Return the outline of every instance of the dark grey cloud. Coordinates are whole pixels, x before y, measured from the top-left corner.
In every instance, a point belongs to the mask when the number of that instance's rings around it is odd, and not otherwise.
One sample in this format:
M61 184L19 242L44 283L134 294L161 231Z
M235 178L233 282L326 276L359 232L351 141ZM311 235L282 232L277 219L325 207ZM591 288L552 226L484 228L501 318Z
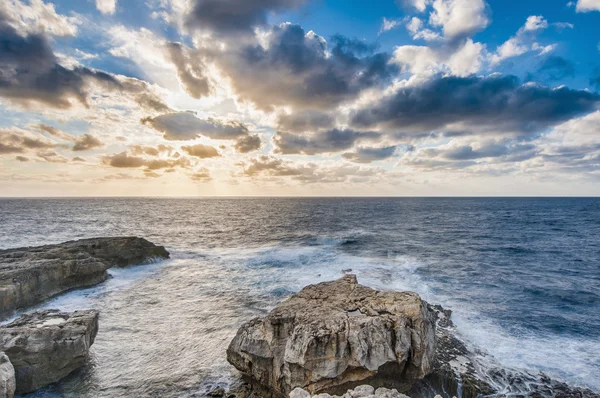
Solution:
M248 153L260 149L262 143L260 137L257 135L248 135L243 137L242 137L237 140L234 146L235 150L240 153Z
M156 130L164 133L164 138L168 140L193 140L199 136L203 136L214 139L221 139L226 140L240 138L249 134L248 128L242 123L234 121L223 122L212 118L204 119L197 118L194 114L187 112L178 112L161 115L156 117L149 117L142 119L142 123L150 126Z
M41 103L54 108L63 109L69 108L78 103L88 106L89 92L90 85L94 84L110 91L120 91L131 95L132 99L148 109L167 111L168 107L155 95L149 92L146 83L130 79L121 82L108 73L83 67L76 67L69 69L59 64L58 60L51 47L49 39L41 33L22 35L11 25L5 15L0 12L0 95L23 104Z
M187 17L187 27L194 29L198 29L211 32L222 35L251 33L254 27L261 26L266 24L269 13L274 12L280 12L292 8L297 7L307 2L307 0L193 0L191 11Z
M182 150L191 156L197 157L202 159L206 158L219 157L221 156L217 149L211 146L199 144L191 146L182 146Z
M298 154L313 155L323 153L332 153L347 150L353 147L355 143L361 140L371 140L378 139L382 134L374 132L360 132L349 129L339 130L341 129L333 129L324 132L313 134L309 136L298 135L284 132L276 132L273 138L276 148L274 152L284 154Z
M347 160L356 163L370 163L375 161L384 160L389 158L393 156L396 150L396 146L386 146L388 147L374 148L366 147L362 147L356 148L355 152L350 152L342 154L342 157Z
M309 110L303 110L305 111L300 111L289 114L281 114L278 116L277 125L279 130L284 131L297 133L308 132L314 132L318 130L334 128L335 122L335 118L328 114L317 111Z
M131 153L135 155L147 155L157 157L164 152L170 156L175 150L174 148L168 145L160 144L155 147L153 146L132 145L130 148Z
M102 147L104 146L103 142L97 138L90 134L85 134L76 138L75 143L72 149L74 151L84 151Z
M67 163L68 159L56 152L52 150L41 150L36 153L36 156L42 159L47 162L52 163Z
M211 93L211 86L209 80L204 74L205 66L202 60L197 55L193 56L190 49L180 43L171 42L166 44L166 51L177 70L177 74L180 81L189 95L194 98L199 99Z
M259 44L235 46L225 52L219 52L213 55L214 60L225 74L230 77L232 85L240 97L255 104L262 109L270 110L275 106L292 106L296 108L325 110L334 108L342 102L354 99L365 89L382 86L395 74L397 67L388 63L390 56L386 53L374 53L375 48L359 41L337 36L331 40L331 46L321 37L311 32L307 34L300 25L283 24L271 28L266 47Z
M406 132L419 132L444 129L451 124L463 124L465 131L484 133L488 131L532 134L570 119L594 111L600 104L600 95L584 91L573 90L565 87L551 88L534 84L521 85L517 77L493 75L489 77L474 77L439 76L421 85L402 88L396 93L383 99L375 104L358 111L352 115L352 124L359 128L372 128L376 127Z
M15 159L20 162L27 162L31 160L27 157L23 156L18 155L20 156L16 156Z
M428 151L428 153L449 160L464 161L485 158L489 158L510 157L511 159L518 158L521 160L525 160L534 156L539 152L534 144L524 144L501 142L487 142L474 149L472 145L463 145L445 150L433 149Z

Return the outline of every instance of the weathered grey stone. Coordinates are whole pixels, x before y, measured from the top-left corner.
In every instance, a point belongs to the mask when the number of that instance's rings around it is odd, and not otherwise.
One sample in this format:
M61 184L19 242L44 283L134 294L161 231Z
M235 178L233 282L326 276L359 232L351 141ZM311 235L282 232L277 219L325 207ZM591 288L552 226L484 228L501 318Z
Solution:
M138 264L158 259L168 258L169 254L164 247L155 245L145 239L133 237L120 237L116 238L100 238L72 241L56 245L0 250L0 318L5 318L18 309L33 305L68 290L93 286L106 280L108 276L107 269L113 266L121 267Z
M16 392L21 394L31 392L61 379L83 365L87 359L90 347L93 343L98 331L98 311L93 310L79 311L72 313L66 313L55 310L45 310L22 316L13 322L0 328L0 351L4 351L14 367L16 379Z
M355 275L347 275L336 281L308 286L276 308L264 318L252 320L241 327L227 350L227 358L231 364L261 384L269 387L276 393L287 396L295 387L301 387L314 394L327 391L331 393L366 383L376 386L396 386L403 391L408 390L415 380L423 378L430 371L435 349L435 334L433 316L427 305L416 293L383 291L378 291L358 284Z
M16 382L15 381L15 372L14 368L6 354L0 351L0 398L13 398L15 391Z
M290 398L311 398L311 397L310 393L300 388L295 388L289 395Z

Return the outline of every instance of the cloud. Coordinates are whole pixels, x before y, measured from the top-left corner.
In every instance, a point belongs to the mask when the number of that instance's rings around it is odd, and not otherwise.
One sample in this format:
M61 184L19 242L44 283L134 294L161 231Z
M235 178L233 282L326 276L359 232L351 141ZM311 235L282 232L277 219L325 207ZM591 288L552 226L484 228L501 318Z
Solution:
M289 114L282 113L278 116L277 125L278 129L283 131L300 133L303 132L313 132L324 129L330 129L334 127L335 123L335 118L329 114L324 113L317 111L305 110L303 111L293 112Z
M351 152L342 154L342 157L347 160L356 163L370 163L375 161L384 160L389 158L393 156L396 150L396 146L389 146L387 147L375 148L361 147L357 148L355 152Z
M360 132L348 129L343 130L337 129L333 129L323 132L309 135L309 136L298 135L284 132L278 132L274 135L273 140L276 146L275 153L286 154L298 154L313 155L317 154L337 152L349 149L358 141L367 139L371 140L379 138L381 134L373 132Z
M185 152L191 156L197 157L202 159L206 158L219 157L221 156L218 151L214 147L206 145L198 144L191 146L182 146L181 149Z
M375 47L358 40L337 36L332 38L330 47L326 40L312 32L306 32L298 25L286 23L271 28L263 37L263 42L252 45L245 45L235 48L235 44L224 52L211 55L224 74L229 77L232 87L241 99L253 103L262 110L272 110L275 106L325 110L333 108L343 102L355 99L360 93L369 88L380 87L386 82L390 81L397 68L388 64L390 58L388 54L375 52Z
M529 16L523 26L517 31L516 35L512 37L498 47L495 53L490 55L490 61L493 66L509 58L518 56L530 51L539 51L540 55L545 54L555 49L556 45L543 46L536 42L536 33L549 27L549 25L546 19L542 16ZM562 25L560 22L555 25Z
M16 30L4 14L0 13L0 40L3 44L0 48L0 95L28 107L41 104L52 108L67 109L78 103L88 107L91 88L96 87L105 90L119 92L128 96L144 108L164 111L169 110L156 95L150 92L147 83L131 78L117 78L105 72L77 66L71 69L62 66L51 48L48 38L43 33L23 33Z
M400 46L396 48L393 54L392 62L401 66L403 71L408 71L417 75L429 75L436 74L440 72L449 72L458 76L467 76L477 72L481 68L485 50L485 46L470 39L466 39L462 44L457 47L443 47L435 49L427 46L414 46L410 45Z
M168 140L191 140L200 136L204 136L212 139L223 140L235 139L250 134L247 126L242 123L234 121L220 121L212 118L204 119L197 118L194 114L187 112L180 112L161 115L153 118L149 117L142 119L142 124L147 124L156 130L164 133L164 138Z
M21 155L17 156L16 155L15 159L20 162L26 162L30 161L30 159L24 156L19 156ZM1 148L1 143L0 146Z
M126 151L112 155L108 155L101 158L103 164L117 168L136 168L145 167L147 171L153 171L163 169L171 169L177 167L188 168L192 165L188 158L180 157L173 159L147 159L142 157L129 155Z
M0 128L0 155L5 154L22 153L31 150L50 149L57 148L59 145L55 142L39 136L37 136L25 130L17 129L4 129Z
M117 0L95 0L96 2L96 7L102 14L111 15L115 13L117 2Z
M260 148L262 143L260 137L257 135L248 135L242 137L237 140L234 146L235 150L240 153L247 153L261 149Z
M68 159L54 151L50 150L37 151L36 156L42 159L47 162L52 163L67 163Z
M172 63L176 68L179 80L189 95L194 98L198 99L211 94L211 84L203 72L206 67L200 58L192 56L190 49L179 43L172 42L166 44L166 50Z
M600 90L600 67L596 67L594 71L592 76L590 77L589 84L594 87L598 90Z
M146 160L144 158L135 156L129 156L126 152L122 152L111 156L107 156L103 157L102 162L107 165L118 168L136 168L144 166L146 164Z
M537 71L538 77L542 77L550 81L557 81L562 80L568 77L575 77L575 65L571 62L562 57L558 56L550 56L545 59L540 66Z
M414 17L407 20L406 26L407 30L411 33L413 40L423 39L427 41L439 40L441 37L439 33L435 32L430 29L424 28L424 24L422 20L418 17Z
M194 173L190 175L190 178L195 181L206 182L213 180L208 169L206 168L200 168Z
M401 132L422 132L436 130L464 130L473 133L484 133L488 131L525 134L538 133L544 129L581 115L594 111L600 103L600 95L584 91L573 90L565 87L552 88L530 83L522 85L516 76L493 75L488 77L471 77L437 76L422 84L403 87L394 94L386 96L376 103L352 114L352 123L359 128L377 128L395 129Z
M360 179L360 182L366 182L369 178L378 176L382 173L380 169L366 168L347 165L324 167L311 163L304 164L287 161L270 156L263 155L238 164L243 167L242 175L250 178L267 177L287 178L304 183L340 183L355 179Z
M75 143L72 149L74 151L84 151L96 148L103 147L104 145L99 139L90 134L84 134L76 139Z
M396 20L390 20L384 17L382 21L382 24L379 31L379 34L392 30L400 24L400 21Z
M75 36L78 30L77 25L82 23L81 19L77 16L67 17L56 13L55 6L51 2L45 3L40 0L33 0L28 2L29 4L16 0L9 0L0 2L0 24L6 24L13 28L19 35L24 36L31 34L45 34L60 37L64 37Z
M31 127L43 132L55 138L65 141L74 141L75 137L55 127L44 124L38 124Z
M400 5L410 6L414 7L417 11L422 12L424 12L429 4L431 3L431 0L397 0L395 1Z
M165 153L170 156L174 151L174 148L168 145L160 144L155 147L153 146L132 145L130 148L131 153L135 155L147 155L157 157L161 154Z
M576 6L576 11L579 12L583 12L600 11L600 0L578 0Z
M441 27L446 38L451 39L470 36L474 33L484 29L489 25L490 21L486 14L486 3L482 0L435 0L432 5L433 9L430 15L429 21L431 25Z
M242 1L234 0L192 0L191 12L187 15L187 26L192 29L198 29L224 35L231 34L245 34L252 33L253 28L262 26L266 24L268 15L272 12L280 12L303 5L308 0L246 0Z

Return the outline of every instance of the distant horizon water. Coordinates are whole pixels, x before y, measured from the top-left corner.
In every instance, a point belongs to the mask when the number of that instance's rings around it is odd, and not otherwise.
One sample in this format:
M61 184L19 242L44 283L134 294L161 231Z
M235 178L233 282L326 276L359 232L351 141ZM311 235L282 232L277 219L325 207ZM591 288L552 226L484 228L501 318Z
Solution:
M600 391L600 212L600 199L591 197L375 197L278 197L146 198L105 198L0 199L0 249L40 245L98 236L138 235L169 249L172 259L159 263L110 271L112 278L97 287L67 293L39 306L69 310L95 308L101 311L100 329L89 364L80 372L31 397L135 397L139 396L196 397L216 385L226 387L237 380L238 374L225 360L225 349L241 323L261 315L306 285L339 278L343 270L352 269L360 283L380 289L417 291L426 301L451 309L460 335L505 367L543 372L572 384Z

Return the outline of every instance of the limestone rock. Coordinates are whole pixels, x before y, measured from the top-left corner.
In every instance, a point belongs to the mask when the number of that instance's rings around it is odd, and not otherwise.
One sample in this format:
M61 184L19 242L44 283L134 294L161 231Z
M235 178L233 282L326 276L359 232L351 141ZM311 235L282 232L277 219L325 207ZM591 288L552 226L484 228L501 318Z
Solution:
M372 386L366 385L357 386L354 390L349 390L340 397L336 396L332 396L326 393L312 396L309 392L301 388L297 388L292 391L289 396L291 398L410 398L407 396L400 393L395 389L379 388L376 391Z
M405 392L417 380L422 378L430 372L435 350L435 334L433 316L427 305L416 293L379 291L358 284L355 275L347 275L336 281L308 286L276 308L264 318L252 320L241 327L227 350L228 361L241 371L278 394L286 396L297 386L314 394L322 392L334 393L367 383L376 387L393 386Z
M16 382L15 381L15 372L14 368L6 354L0 351L0 398L12 398L14 395Z
M106 280L108 276L107 269L113 266L121 267L138 264L158 259L168 258L169 254L164 247L155 245L145 239L133 237L120 237L118 238L100 238L72 241L56 245L0 250L0 319L10 316L15 310L36 304L51 297L69 290L93 286Z
M92 310L78 311L71 313L66 313L55 310L44 310L35 313L24 315L13 322L0 328L0 351L4 351L14 367L16 379L16 392L20 394L31 392L61 379L83 365L87 359L90 347L93 343L98 331L98 311Z

